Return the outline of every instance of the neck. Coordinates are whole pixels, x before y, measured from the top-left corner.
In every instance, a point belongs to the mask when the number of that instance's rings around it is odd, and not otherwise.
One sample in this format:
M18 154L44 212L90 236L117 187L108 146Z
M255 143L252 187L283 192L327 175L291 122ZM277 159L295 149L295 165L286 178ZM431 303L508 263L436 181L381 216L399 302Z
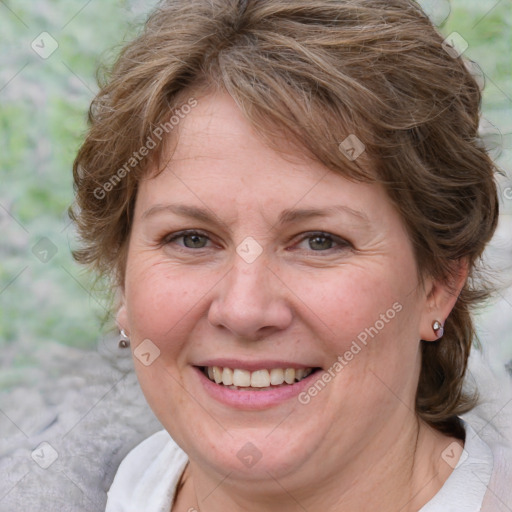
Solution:
M254 512L264 510L270 512L286 510L292 512L302 512L306 510L321 510L327 512L348 512L377 509L381 512L413 512L418 510L437 493L451 473L451 469L441 458L442 451L452 442L461 442L435 431L422 422L415 420L389 437L391 432L383 430L380 435L371 440L343 467L333 465L326 473L319 467L312 467L297 478L295 474L278 480L269 473L267 481L250 482L234 478L232 474L222 476L206 472L202 466L191 461L181 490L173 507L173 512L218 512L226 510Z

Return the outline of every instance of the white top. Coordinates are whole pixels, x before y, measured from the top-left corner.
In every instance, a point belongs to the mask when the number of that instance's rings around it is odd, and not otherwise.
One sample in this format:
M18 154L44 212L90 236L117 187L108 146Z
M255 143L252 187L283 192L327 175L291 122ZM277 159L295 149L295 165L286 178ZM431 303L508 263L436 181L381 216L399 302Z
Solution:
M462 420L466 433L464 450L457 465L438 493L418 512L512 512L512 452L506 447L496 443L492 449L475 431L470 425ZM132 450L125 458L120 465L108 494L106 512L170 512L175 490L188 459L187 455L172 439L166 431L161 431L146 439Z

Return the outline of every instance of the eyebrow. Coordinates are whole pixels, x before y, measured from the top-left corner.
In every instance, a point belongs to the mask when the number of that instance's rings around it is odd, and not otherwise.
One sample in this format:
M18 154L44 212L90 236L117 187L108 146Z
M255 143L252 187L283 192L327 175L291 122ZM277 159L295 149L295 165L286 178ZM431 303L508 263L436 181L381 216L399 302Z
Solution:
M344 213L349 215L366 224L370 224L368 217L363 212L356 210L344 205L336 205L331 207L320 209L313 208L309 209L286 209L280 215L276 225L284 225L303 220L314 218L330 216L337 213ZM207 209L198 207L178 204L157 204L144 212L141 217L144 220L155 215L168 212L184 217L188 217L200 221L212 224L220 224L219 219Z
M146 210L142 215L140 219L144 220L149 217L162 213L173 213L180 216L193 218L197 220L210 223L215 222L214 216L206 209L192 206L176 204L168 204L166 205L158 204Z
M345 205L336 205L334 206L322 209L288 209L283 211L279 217L277 225L282 225L294 222L300 220L306 220L311 218L324 217L330 216L337 213L345 213L367 224L371 224L366 214L358 210L355 210Z

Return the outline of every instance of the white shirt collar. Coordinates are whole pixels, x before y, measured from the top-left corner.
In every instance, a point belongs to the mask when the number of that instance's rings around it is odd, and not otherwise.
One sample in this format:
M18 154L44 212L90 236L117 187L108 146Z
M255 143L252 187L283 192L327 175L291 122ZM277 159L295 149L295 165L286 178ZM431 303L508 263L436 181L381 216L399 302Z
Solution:
M492 451L467 422L462 420L466 434L464 449L458 463L440 490L419 512L480 512L485 495L492 474L494 463Z

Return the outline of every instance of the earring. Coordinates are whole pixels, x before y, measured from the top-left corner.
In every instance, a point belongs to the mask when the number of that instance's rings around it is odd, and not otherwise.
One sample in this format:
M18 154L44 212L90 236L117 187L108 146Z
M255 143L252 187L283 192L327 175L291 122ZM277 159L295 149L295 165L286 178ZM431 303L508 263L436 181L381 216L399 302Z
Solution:
M130 340L123 329L121 329L120 332L121 339L120 339L118 344L119 348L128 348L130 345Z
M444 328L440 321L436 320L435 320L432 325L433 330L436 335L438 339L442 337L444 333Z

